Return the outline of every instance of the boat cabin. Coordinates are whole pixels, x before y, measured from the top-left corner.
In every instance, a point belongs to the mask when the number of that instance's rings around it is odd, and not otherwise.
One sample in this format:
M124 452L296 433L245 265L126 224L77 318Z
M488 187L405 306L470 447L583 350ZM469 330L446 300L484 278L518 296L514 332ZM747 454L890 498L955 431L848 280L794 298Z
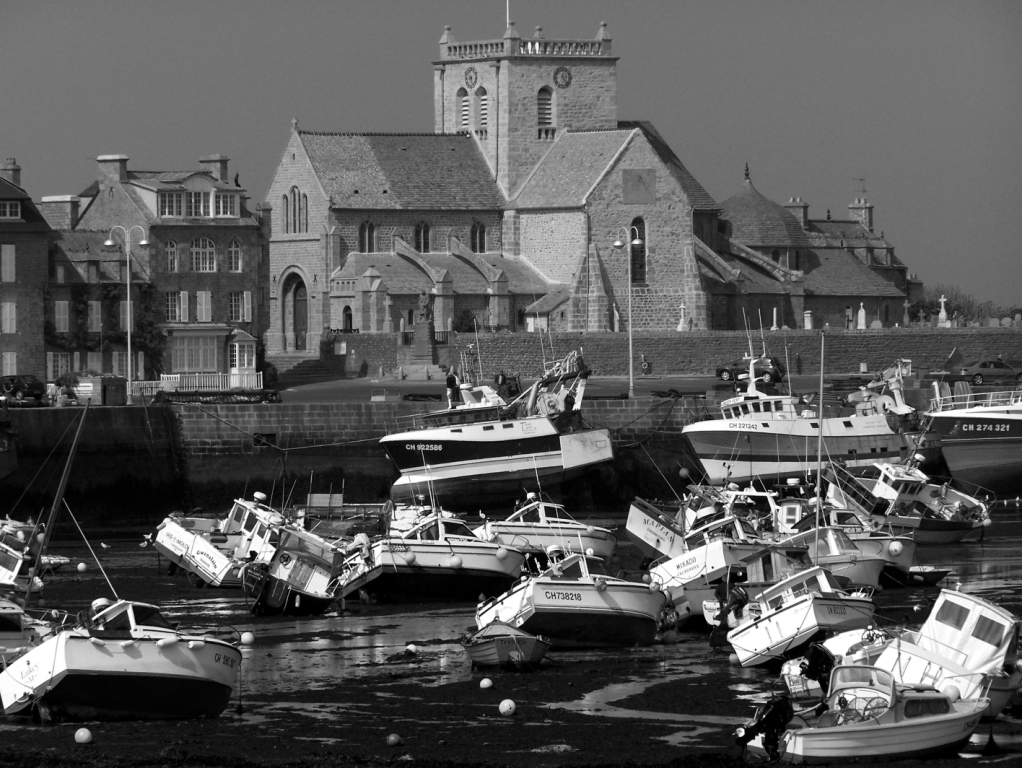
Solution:
M123 600L111 601L103 597L93 601L87 626L91 636L98 639L139 638L155 635L159 636L176 635L176 628L162 615L158 606L150 604Z
M527 498L505 522L511 522L533 524L561 525L570 524L575 526L580 525L566 512L565 508L561 505L543 501L538 498L535 493L530 493Z
M716 520L689 533L685 538L686 545L689 550L695 549L715 541L722 540L745 543L758 541L761 537L756 528L747 520L732 516Z
M847 534L841 528L833 527L813 528L790 537L786 542L794 545L807 547L810 558L815 561L820 558L843 556L856 556L861 554L861 550Z
M314 534L288 526L281 529L279 543L274 557L282 561L284 556L303 562L311 566L318 566L329 573L335 572L344 558L344 552L336 545Z
M839 665L832 670L826 711L820 717L816 727L823 728L861 722L877 717L888 711L896 699L894 680L890 673L875 667L852 665ZM932 711L924 714L941 714L950 712L950 701L944 696L944 710L934 706Z
M611 577L602 558L574 554L563 556L563 550L557 551L548 551L550 565L540 576L557 580L574 581L579 581L598 576L605 577Z
M973 668L978 660L985 657L989 659L985 671L992 671L999 667L1008 675L1013 671L1019 659L1019 642L1020 620L1011 613L979 597L943 589L927 619L918 631L914 644L961 664L967 660Z
M872 491L875 496L893 501L900 496L917 496L929 482L928 476L918 469L910 466L899 466L884 462L876 465L879 473Z
M451 539L467 539L475 541L481 540L464 521L458 518L431 515L407 531L401 534L400 538L427 541L445 541Z
M765 589L756 599L760 602L764 609L775 610L805 595L812 594L844 594L842 589L829 571L819 567L814 567L796 574Z

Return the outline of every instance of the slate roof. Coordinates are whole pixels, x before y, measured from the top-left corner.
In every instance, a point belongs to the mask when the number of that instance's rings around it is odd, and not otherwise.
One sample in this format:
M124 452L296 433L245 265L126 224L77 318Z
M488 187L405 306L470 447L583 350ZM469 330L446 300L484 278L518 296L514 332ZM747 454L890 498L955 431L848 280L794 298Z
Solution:
M360 279L370 267L376 268L392 295L416 294L421 290L432 290L434 282L415 261L393 253L373 253L369 254L353 254L348 257L339 272L332 275L332 279ZM489 283L481 273L463 259L445 254L423 254L422 259L436 270L446 270L452 279L452 285L456 295L483 295L489 287ZM532 295L543 295L552 287L523 262L493 257L484 260L495 267L504 271L508 281L508 289L511 294Z
M19 200L21 204L21 221L3 220L0 225L9 231L45 231L50 229L48 224L30 197L23 188L0 176L0 200Z
M890 266L899 267L905 266L894 254L894 245L880 234L867 230L860 222L853 220L810 220L807 235L811 248L818 249L823 248L886 249L891 260Z
M631 130L567 132L558 137L527 180L509 207L518 208L578 208L583 205L585 196L604 172L631 134Z
M548 314L556 309L567 301L570 297L570 290L566 288L558 290L552 291L526 307L525 312L529 315L543 315Z
M722 211L720 218L731 224L731 236L750 247L788 247L802 249L810 247L809 240L798 219L783 206L770 200L756 190L747 175L741 189L721 204Z
M419 210L503 210L506 202L475 142L467 133L447 134L351 134L299 131L300 138L309 156L316 174L335 208Z
M637 128L641 130L653 148L685 192L692 207L696 210L715 211L720 210L720 206L687 169L668 144L649 121L619 121L618 127L628 129Z
M805 290L807 295L852 296L903 297L905 294L865 265L854 255L842 249L818 249L809 251L802 255L801 265L805 275Z
M739 284L743 293L772 294L783 295L789 292L786 286L757 266L730 253L721 253L721 258L733 269L737 269L741 271L743 279Z
M123 250L120 246L108 249L103 245L110 233L91 230L60 230L55 232L53 248L68 259L75 268L83 282L87 277L85 265L90 262L99 262L101 282L121 282L120 266L124 259ZM132 278L137 281L141 278L137 261L133 258ZM67 282L75 282L72 277L68 276Z

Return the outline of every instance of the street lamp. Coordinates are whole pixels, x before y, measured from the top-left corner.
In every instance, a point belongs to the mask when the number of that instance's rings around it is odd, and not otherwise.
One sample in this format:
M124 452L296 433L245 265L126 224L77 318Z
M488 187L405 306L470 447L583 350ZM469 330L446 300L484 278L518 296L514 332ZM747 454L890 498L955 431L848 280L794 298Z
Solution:
M633 354L632 312L632 255L630 250L627 255L628 272L627 270L628 312L629 367L629 398L633 400L635 396L634 387ZM620 227L626 238L635 234L629 245L633 247L640 247L644 244L639 236L638 227L633 226L629 227ZM613 244L614 249L621 251L626 245L626 240L618 239Z
M132 404L132 355L131 340L132 318L131 291L131 232L138 227L143 237L137 244L141 246L147 246L151 243L146 237L144 228L140 225L134 225L127 229L120 225L115 225L110 231L110 235L104 243L105 247L112 248L118 245L113 238L114 231L120 229L124 234L126 258L126 303L127 345L127 381L126 404Z

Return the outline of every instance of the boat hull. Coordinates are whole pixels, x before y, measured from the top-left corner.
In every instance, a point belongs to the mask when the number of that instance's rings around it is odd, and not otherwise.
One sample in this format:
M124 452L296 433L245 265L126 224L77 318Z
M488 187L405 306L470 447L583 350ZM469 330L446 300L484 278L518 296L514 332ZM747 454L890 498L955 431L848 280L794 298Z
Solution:
M257 567L244 568L242 575L242 584L246 594L253 598L252 613L256 615L284 615L309 616L323 614L336 600L333 594L312 593L290 583L288 579L279 578Z
M616 536L606 531L593 530L591 534L585 526L575 527L561 527L553 525L540 526L493 521L486 524L484 528L492 541L530 553L546 553L549 547L558 546L567 551L587 552L591 549L594 556L606 559L613 555L617 542Z
M172 518L167 518L153 540L154 548L176 566L185 570L199 579L206 585L221 587L241 587L240 567L224 550L233 548L234 542L230 542L227 536L222 537L223 550L213 541L207 532L186 528Z
M943 458L952 477L961 482L978 486L1002 497L1019 495L1022 491L1022 415L1015 413L963 414L957 415L953 412L933 413L933 427L940 435Z
M874 515L873 520L898 532L903 531L911 535L916 544L946 544L960 542L971 535L978 534L984 528L982 520L949 520L911 516Z
M546 640L522 633L516 633L466 641L463 646L473 665L480 667L513 666L526 666L539 664L551 646Z
M626 534L645 557L656 559L663 557L674 558L687 551L683 526L675 520L663 509L641 499L637 499L630 505L626 523Z
M131 639L127 636L100 638L71 630L57 634L34 648L0 674L0 697L6 714L29 713L36 706L43 719L58 720L186 719L219 716L229 703L241 663L241 652L231 644L207 638L184 638L162 645L155 639Z

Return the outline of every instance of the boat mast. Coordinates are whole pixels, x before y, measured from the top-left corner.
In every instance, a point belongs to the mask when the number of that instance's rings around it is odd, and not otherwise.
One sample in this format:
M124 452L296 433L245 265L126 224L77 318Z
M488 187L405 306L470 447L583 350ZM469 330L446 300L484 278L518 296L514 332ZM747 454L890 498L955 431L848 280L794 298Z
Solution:
M819 547L819 532L822 507L822 458L824 413L823 408L824 374L825 342L825 331L821 328L821 340L818 411L818 440L817 457L815 526L816 530L816 551L818 557Z

